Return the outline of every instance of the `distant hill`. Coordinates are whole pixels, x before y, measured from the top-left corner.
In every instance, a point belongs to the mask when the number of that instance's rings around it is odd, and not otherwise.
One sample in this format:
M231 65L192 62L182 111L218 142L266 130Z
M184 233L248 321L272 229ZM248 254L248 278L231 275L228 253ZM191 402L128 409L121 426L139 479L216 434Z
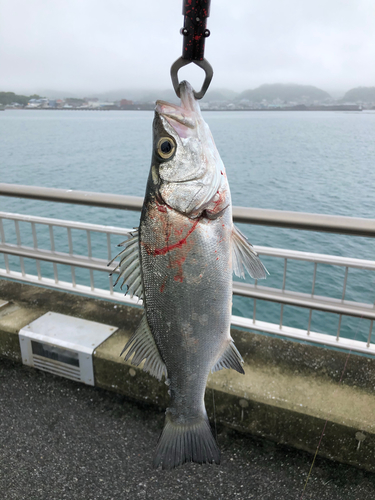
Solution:
M157 100L162 100L173 103L179 103L180 101L172 88L164 90L151 90L128 89L112 91L96 94L96 97L103 100L118 100L123 98L141 102L154 102ZM236 97L237 93L226 89L209 89L202 101L225 101L232 100Z
M78 98L86 96L86 93L81 91L73 92L62 90L55 90L40 88L36 88L38 89L34 89L40 94L49 99L54 99L52 100L58 99L73 98L78 97Z
M176 95L174 89L170 88L171 89L159 90L138 90L134 89L110 91L108 92L95 94L95 96L104 101L108 100L113 101L123 99L127 99L140 102L154 102L157 100L162 100L173 103L179 104L180 100ZM232 100L236 97L237 93L226 89L209 89L202 100L206 102L213 101L228 101Z
M82 90L72 91L43 89L43 95L50 99L82 98L98 98L99 100L104 102L109 101L111 102L125 99L144 102L148 100L156 100L158 98L158 92L146 89L120 89L101 92L103 91ZM170 90L171 95L175 95L173 90ZM163 93L163 91L159 91L159 92Z
M222 102L229 101L238 102L245 99L255 103L260 103L265 100L271 103L278 100L283 102L310 105L315 101L321 103L327 100L332 100L332 96L327 92L312 85L280 84L264 84L254 89L250 89L240 93L227 89L209 88L201 102ZM111 102L126 99L142 103L153 102L159 99L178 104L179 100L172 87L163 90L132 88L115 90L104 92L86 92L78 91L74 93L65 91L44 90L40 94L51 99L62 98L73 98L95 97L104 102ZM361 87L350 90L340 101L361 102L375 102L375 87ZM12 102L18 102L25 105L31 98L40 96L23 96L8 92L0 92L0 104L8 104Z
M228 89L208 89L206 94L202 99L203 102L213 102L232 101L237 98L238 94L237 92L232 91Z
M375 103L375 87L358 87L352 89L345 93L344 97L341 100L344 102L368 102Z
M117 101L122 99L126 99L134 101L143 102L154 102L159 99L177 103L179 100L172 88L167 90L137 89L120 89L111 91L103 92L99 92L94 94L90 93L87 97L96 97L103 101Z
M40 98L40 96L35 94L30 96L18 95L12 92L0 92L0 104L5 105L9 105L13 103L18 103L22 105L27 105L27 104L31 98L36 98L36 99Z
M243 91L239 96L238 95L236 100L246 99L255 102L260 102L264 99L270 102L276 99L280 99L281 101L294 102L302 102L323 101L327 99L332 99L328 93L316 87L308 85L288 84L265 84L255 89Z

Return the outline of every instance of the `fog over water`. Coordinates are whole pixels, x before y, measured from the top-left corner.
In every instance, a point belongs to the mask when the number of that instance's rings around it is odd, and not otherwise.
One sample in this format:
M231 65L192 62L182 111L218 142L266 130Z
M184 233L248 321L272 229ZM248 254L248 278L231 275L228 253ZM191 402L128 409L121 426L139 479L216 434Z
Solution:
M183 26L182 0L143 1L57 0L46 2L42 0L3 0L0 4L0 91L12 91L27 94L49 90L74 93L82 95L119 89L171 88L169 70L172 62L181 55L182 39L179 30ZM213 87L241 91L267 83L294 83L315 85L335 95L357 86L373 86L375 82L375 2L371 0L316 0L312 2L266 0L259 2L244 0L212 0L208 24L211 34L206 43L206 56L215 69ZM183 70L181 75L198 87L202 78L201 70L191 65Z

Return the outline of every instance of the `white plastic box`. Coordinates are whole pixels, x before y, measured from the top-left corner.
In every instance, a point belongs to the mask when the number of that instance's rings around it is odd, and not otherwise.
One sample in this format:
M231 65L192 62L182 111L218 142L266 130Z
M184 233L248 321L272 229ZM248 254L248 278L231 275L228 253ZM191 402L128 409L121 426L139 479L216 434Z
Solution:
M48 312L20 330L19 337L22 359L24 364L58 375L90 385L94 385L93 361L92 356L95 349L116 331L116 327L52 312Z

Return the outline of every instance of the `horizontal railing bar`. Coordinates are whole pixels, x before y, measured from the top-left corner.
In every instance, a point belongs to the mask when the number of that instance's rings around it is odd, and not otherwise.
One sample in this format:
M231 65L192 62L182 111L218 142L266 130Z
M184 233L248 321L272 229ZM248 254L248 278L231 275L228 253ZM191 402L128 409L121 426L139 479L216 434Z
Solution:
M107 261L103 259L84 257L86 256L79 256L72 254L68 254L57 252L53 252L49 250L38 249L34 249L30 247L7 244L0 244L0 253L1 253L50 262L85 268L93 270L107 272L109 273L114 270L113 265L111 268L107 266Z
M298 260L321 264L325 264L370 270L375 270L375 261L369 260L346 257L337 256L326 254L322 254L284 249L271 247L257 246L253 246L259 255Z
M132 196L127 196L112 194L60 189L0 183L0 195L5 196L17 197L65 203L85 205L116 209L140 211L144 200L140 197Z
M261 225L315 231L354 235L358 236L375 237L375 219L370 219L307 213L243 207L233 207L233 218L235 222L247 223ZM108 208L140 211L144 199L140 197L59 189L0 183L0 195L66 203L80 204Z
M5 270L0 268L0 277L21 282L33 284L42 285L46 287L76 294L81 294L128 304L131 305L140 306L143 304L142 300L135 297L132 298L122 292L112 292L102 289L96 289L92 290L90 286L88 286L77 284L74 288L71 282L60 281L57 283L52 279L43 277L39 281L37 276L28 274L23 274L19 272L15 271L6 272Z
M281 331L278 325L257 320L255 322L250 318L245 318L237 316L232 316L231 323L232 325L252 330L264 332L309 342L317 343L347 350L351 350L367 354L375 354L375 344L368 344L363 341L358 341L342 337L337 341L335 336L310 331L310 335L308 336L305 330L284 326Z
M325 232L351 235L369 237L375 237L375 219L356 218L352 217L330 215L287 211L283 211L268 209L263 209L235 206L233 209L233 220L236 222L260 225L312 231Z
M317 310L365 318L371 320L375 320L375 309L372 304L362 304L325 297L313 296L297 292L284 291L276 289L252 285L245 283L240 283L234 280L233 285L233 293L242 296ZM106 260L100 259L54 252L48 250L34 249L30 247L20 247L16 245L6 244L0 244L0 252L7 254L28 258L90 269L105 272L113 272L114 267L108 268Z
M97 232L106 233L116 234L124 236L126 232L133 230L131 229L121 228L113 226L107 226L88 223L85 223L67 220L58 219L33 216L4 212L0 212L0 219L16 220L18 221L48 225L57 226L66 228L70 227L71 229L86 230Z
M237 295L289 305L339 314L365 318L370 320L375 319L375 309L372 304L367 304L341 300L328 297L323 297L315 295L312 298L311 294L306 294L299 292L284 291L277 289L252 285L245 283L240 283L234 280L233 285L233 293Z

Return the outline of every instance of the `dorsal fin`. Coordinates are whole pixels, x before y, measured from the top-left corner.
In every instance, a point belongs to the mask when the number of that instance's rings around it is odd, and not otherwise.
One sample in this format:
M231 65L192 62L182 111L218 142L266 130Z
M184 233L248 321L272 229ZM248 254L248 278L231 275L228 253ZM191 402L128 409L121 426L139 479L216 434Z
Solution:
M245 278L245 269L253 279L265 279L267 274L269 274L267 270L259 258L253 247L247 239L236 226L233 225L232 236L233 271L238 277Z
M213 373L222 369L227 368L227 369L231 368L242 374L245 373L242 367L243 362L244 363L243 359L241 355L235 346L233 340L231 339L229 344L223 354L213 367L212 366L211 372Z
M134 355L130 363L137 367L144 359L146 360L144 365L143 370L154 376L161 381L163 374L167 377L167 370L158 350L145 314L144 314L140 323L134 334L127 343L122 351L121 356L128 348L129 350L124 358L126 362L134 353Z

